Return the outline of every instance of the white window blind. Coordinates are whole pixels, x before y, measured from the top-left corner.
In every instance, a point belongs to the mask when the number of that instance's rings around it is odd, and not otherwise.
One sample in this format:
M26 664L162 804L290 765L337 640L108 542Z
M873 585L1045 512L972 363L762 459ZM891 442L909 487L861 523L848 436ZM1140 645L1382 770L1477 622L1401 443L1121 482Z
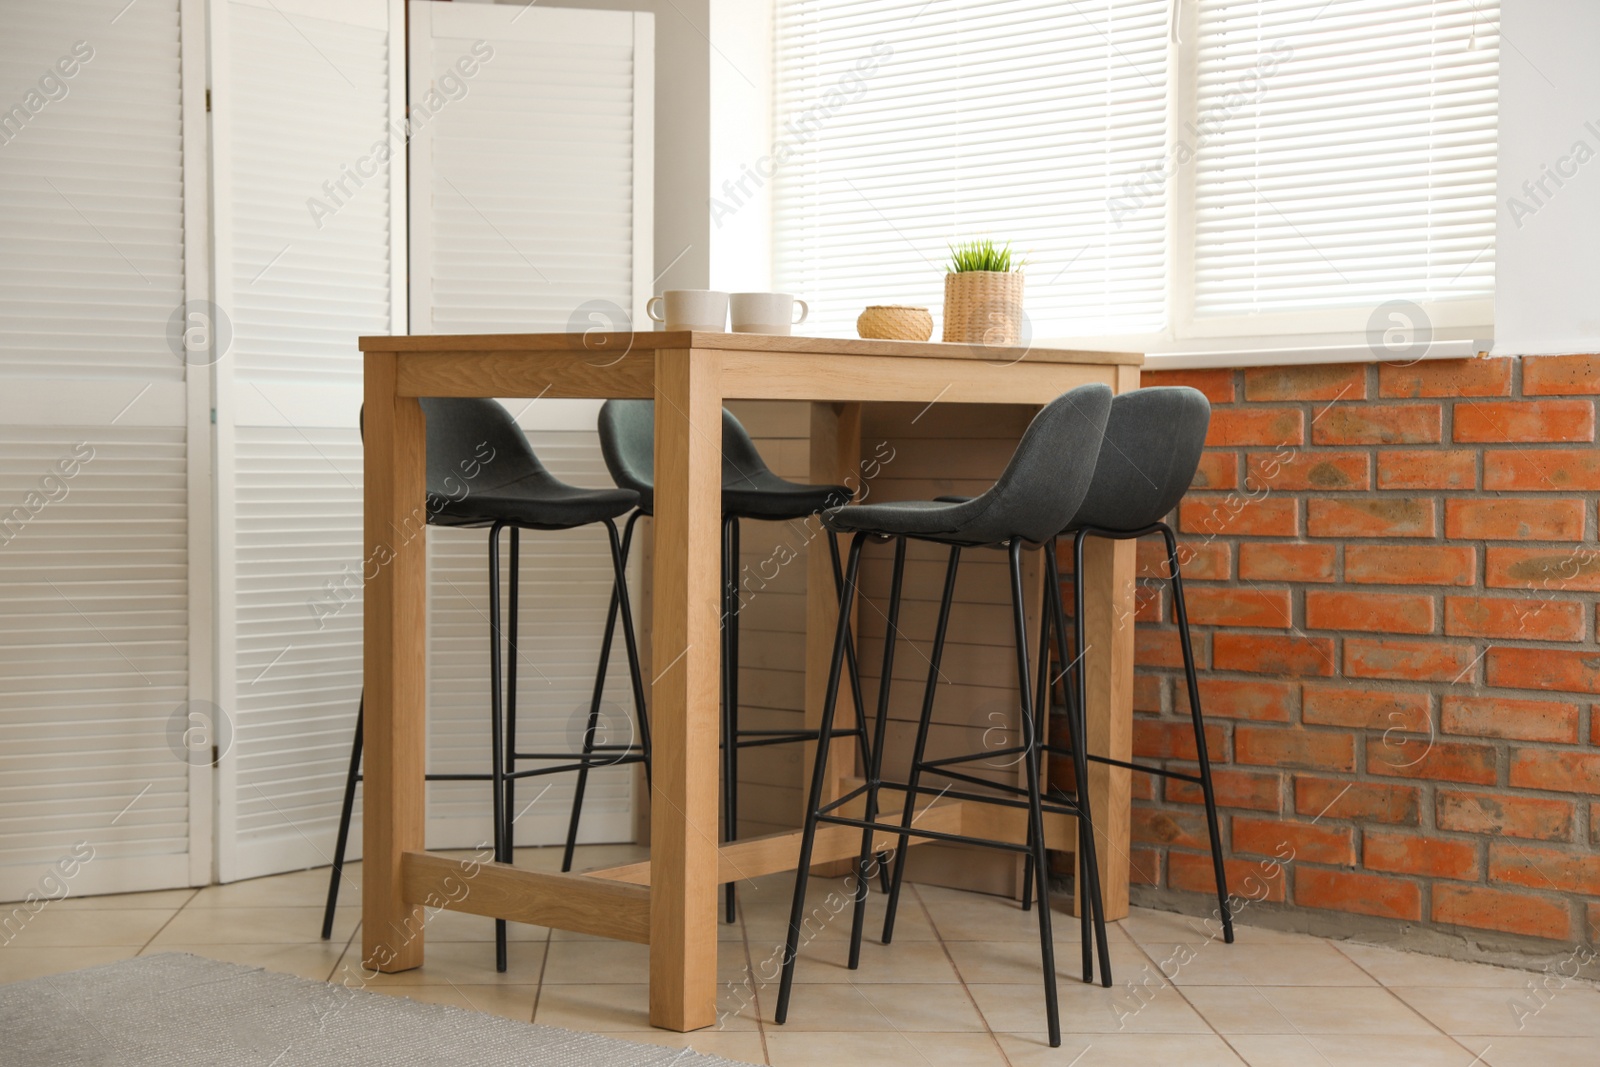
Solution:
M1114 213L1111 201L1122 186L1161 163L1166 136L1168 0L971 0L929 3L925 0L778 0L775 140L769 164L774 180L775 273L779 286L808 298L819 333L849 332L865 304L884 303L940 304L948 242L974 236L1011 240L1027 260L1027 305L1034 335L1158 330L1165 311L1165 193L1160 187L1140 203ZM736 190L718 192L726 208L736 209Z
M1498 4L1481 0L1207 0L1199 4L1196 110L1203 120L1195 167L1195 313L1198 317L1374 305L1394 298L1426 303L1493 295L1498 43Z

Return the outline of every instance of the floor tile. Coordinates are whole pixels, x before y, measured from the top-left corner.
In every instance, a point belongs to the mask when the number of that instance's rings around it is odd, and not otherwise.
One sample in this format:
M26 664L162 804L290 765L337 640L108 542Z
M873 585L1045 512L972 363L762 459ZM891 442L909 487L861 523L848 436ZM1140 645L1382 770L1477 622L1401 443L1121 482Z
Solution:
M495 956L493 944L484 942L440 942L427 944L424 963L421 967L391 974L378 973L364 968L361 961L362 947L358 938L346 952L332 980L359 988L380 988L392 986L467 984L503 985L539 984L546 946L542 943L513 943L508 948L508 969L504 974L495 971Z
M13 944L0 948L0 983L21 981L100 965L134 957L139 951L138 946L54 947L29 947Z
M101 910L150 909L176 910L191 902L199 890L185 888L137 893L91 896L68 896L51 904L50 908L66 910L93 909ZM10 910L8 907L0 907L0 911Z
M1223 944L1220 921L1208 912L1206 918L1144 908L1132 908L1128 916L1116 923L1132 940L1141 943L1157 942L1161 943L1178 942L1195 943L1211 939ZM1262 945L1319 943L1323 940L1310 935L1280 931L1248 925L1240 921L1234 923L1235 945Z
M964 988L956 984L907 984L881 985L813 984L795 986L788 1019L781 1030L820 1032L983 1032L983 1021ZM771 988L761 999L762 1014L771 1032L776 990Z
M648 988L642 984L546 985L540 991L534 1018L537 1023L593 1032L643 1031L649 1029ZM738 1014L738 1001L724 1000L726 1015L720 1015L715 1031L755 1031L759 1027L753 1014Z
M704 1031L682 1034L659 1030L605 1033L605 1036L621 1040L673 1048L689 1048L701 1054L716 1056L741 1063L767 1064L763 1051L762 1036L757 1032Z
M1526 989L1471 989L1436 987L1395 987L1394 992L1446 1033L1527 1037L1569 1037L1600 1038L1600 993L1588 986L1573 985L1547 993L1543 1002Z
M768 1029L766 1038L773 1067L836 1067L841 1064L900 1065L923 1067L1005 1067L1006 1062L994 1038L987 1034L951 1033L902 1033L796 1032L783 1028Z
M1314 1036L1234 1036L1229 1041L1250 1067L1321 1067L1325 1065L1360 1065L1364 1067L1470 1067L1473 1054L1454 1041L1443 1036L1359 1035L1318 1035Z
M1002 1033L996 1036L1012 1067L1149 1067L1160 1064L1181 1065L1185 1067L1244 1067L1244 1063L1221 1038L1208 1034L1162 1035L1125 1034L1064 1035L1061 1048L1049 1048L1042 1033L1036 1035Z
M1482 1062L1492 1067L1565 1067L1594 1062L1596 1052L1594 1039L1578 1037L1469 1036L1456 1039L1469 1049L1482 1054Z
M934 941L908 941L885 946L876 942L863 941L859 966L853 971L848 968L848 941L818 941L803 947L796 965L796 983L957 983L959 978L942 945ZM1038 949L1034 947L1034 967L1038 966Z
M1175 989L1169 988L1150 1000L1141 1002L1124 987L1105 988L1076 982L1057 981L1061 1027L1067 1033L1107 1034L1122 1033L1211 1033L1210 1027ZM1046 1032L1046 1011L1042 982L1022 984L970 984L969 988L991 1030L1036 1036Z
M443 1004L524 1022L531 1021L534 1001L538 987L531 985L504 985L441 984L417 986L395 986L370 991L403 997L425 1003Z
M554 942L548 947L544 983L571 984L647 984L649 979L649 946L613 941L587 942ZM730 965L742 968L743 962L741 952L738 959L730 959ZM734 952L720 954L733 958Z
M1326 988L1285 986L1273 987L1262 986L1255 989L1287 1026L1277 1033L1308 1035L1401 1035L1434 1036L1439 1031L1389 991L1381 988Z
M970 983L999 984L1017 983L1030 980L1042 974L1039 942L1005 941L984 942L968 941L949 941L945 945L961 978ZM1109 947L1114 987L1121 988L1129 981L1136 981L1146 968L1154 972L1154 965L1139 947L1123 942L1110 942ZM1055 945L1055 967L1059 982L1080 982L1082 978L1082 959L1079 944ZM1099 963L1096 952L1093 966L1098 969Z
M1453 960L1383 947L1362 945L1350 942L1336 942L1335 947L1382 984L1388 986L1414 986L1525 989L1531 974L1526 970Z
M97 947L143 946L178 914L175 910L160 908L59 910L52 906L39 911L11 935L11 940L0 952L18 948Z
M1019 902L1000 897L943 888L918 886L917 891L939 936L948 941L1039 941L1038 914L1036 910L1023 911ZM1071 900L1058 897L1052 901L1052 939L1057 942L1077 943L1080 938L1080 919L1070 912ZM1112 924L1107 929L1108 941L1124 941L1126 936Z
M1144 943L1145 949L1171 981L1178 985L1339 986L1373 986L1378 983L1328 942L1312 941L1298 944L1254 945L1208 941L1188 944Z
M319 939L323 916L323 909L314 907L188 907L179 912L152 943L157 946L205 944L284 944L305 943ZM332 939L339 942L348 941L359 920L359 907L341 907L337 911Z
M216 960L250 966L318 981L327 981L344 955L346 946L344 942L318 942L302 944L161 944L147 947L141 955L152 955L167 952L179 952Z
M206 887L199 890L190 906L201 907L325 907L330 868L318 868ZM353 864L346 868L339 900L340 907L360 905L360 887L359 865Z

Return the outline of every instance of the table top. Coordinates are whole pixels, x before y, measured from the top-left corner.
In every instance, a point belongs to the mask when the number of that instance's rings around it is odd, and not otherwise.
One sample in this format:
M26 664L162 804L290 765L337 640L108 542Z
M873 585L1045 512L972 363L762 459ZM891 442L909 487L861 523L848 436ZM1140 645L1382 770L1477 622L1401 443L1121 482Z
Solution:
M361 336L358 347L364 352L427 353L453 352L542 353L561 352L618 353L636 350L677 349L726 350L744 352L962 359L1002 362L1066 363L1105 365L1142 365L1145 357L1141 353L1074 350L1031 345L1018 347L848 338L823 338L723 332L677 331L606 332L605 331L554 333L374 336Z

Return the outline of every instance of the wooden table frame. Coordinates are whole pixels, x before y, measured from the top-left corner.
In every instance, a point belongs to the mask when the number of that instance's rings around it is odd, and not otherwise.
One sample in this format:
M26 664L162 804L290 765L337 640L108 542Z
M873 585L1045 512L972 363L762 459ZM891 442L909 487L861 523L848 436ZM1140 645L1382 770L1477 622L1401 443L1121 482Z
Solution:
M860 403L877 401L1041 404L1075 386L1101 381L1120 393L1137 387L1141 355L675 331L671 333L365 337L365 645L366 725L362 959L381 972L399 972L423 964L423 906L439 907L650 944L650 1022L684 1032L715 1023L719 883L792 869L798 861L798 830L718 846L720 425L725 399L813 400L811 480L854 485L860 456ZM654 746L650 861L586 874L557 874L428 854L424 842L426 535L424 420L418 397L655 398L656 413L651 716ZM1125 761L1131 754L1134 544L1091 539L1086 547L1086 656L1090 749ZM1091 784L1108 918L1127 913L1129 772L1095 764ZM809 549L806 722L818 723L837 607L824 542ZM955 802L929 805L918 825L1023 841L1022 812ZM860 835L848 826L821 829L814 852L817 863L856 856ZM1047 830L1050 846L1072 850L1073 821L1057 816Z

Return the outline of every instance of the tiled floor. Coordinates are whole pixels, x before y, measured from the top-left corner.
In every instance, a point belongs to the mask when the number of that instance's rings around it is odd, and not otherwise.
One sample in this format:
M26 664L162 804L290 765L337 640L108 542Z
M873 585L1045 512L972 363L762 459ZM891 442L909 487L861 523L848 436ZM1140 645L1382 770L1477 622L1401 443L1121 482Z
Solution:
M421 1000L786 1067L820 1064L1108 1067L1125 1064L1369 1067L1537 1067L1594 1062L1600 1036L1600 989L1574 983L1535 998L1529 973L1240 926L1234 946L1210 941L1198 920L1139 909L1110 932L1115 989L1084 985L1075 978L1079 955L1077 921L1058 912L1055 932L1064 1039L1059 1050L1046 1046L1035 916L1004 900L919 885L907 892L892 947L867 941L858 971L844 967L850 911L823 925L801 955L789 1022L774 1026L775 961L787 917L790 877L771 877L742 888L740 923L722 928L723 1021L718 1028L684 1036L649 1030L646 1011L647 948L513 924L510 970L494 972L490 919L436 912L427 925L427 964L417 971L364 979L358 959L356 866L333 941L318 941L325 869L203 889L63 900L40 911L0 953L0 981L18 980L160 951L184 951ZM630 847L587 848L581 865L592 867L632 859ZM551 850L524 850L518 864L547 868L559 859ZM882 900L876 894L869 903L869 936L880 927ZM819 908L840 885L814 878Z

